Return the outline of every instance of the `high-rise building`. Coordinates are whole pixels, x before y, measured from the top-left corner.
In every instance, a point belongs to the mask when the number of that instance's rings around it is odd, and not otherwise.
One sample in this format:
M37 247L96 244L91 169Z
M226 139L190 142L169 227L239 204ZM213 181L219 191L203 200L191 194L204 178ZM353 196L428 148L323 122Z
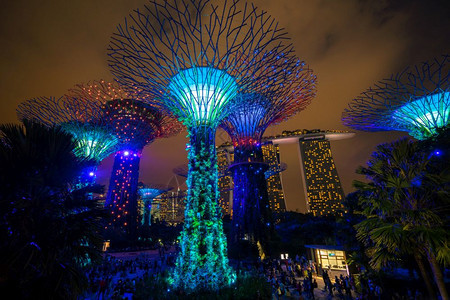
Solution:
M153 201L152 209L151 213L154 220L164 221L170 225L175 225L180 223L184 221L184 217L185 203L187 195L186 191L179 190L177 191L167 191L156 197Z
M275 145L268 141L262 147L264 162L269 165L269 169L266 173L269 202L272 211L277 212L281 212L286 210L284 195L281 179L279 173L287 168L285 164L280 163L279 145ZM227 168L234 162L233 146L228 143L224 143L217 148L217 156L219 175L219 180L218 182L220 194L219 205L222 209L222 213L232 215L233 183L232 177Z
M329 141L325 140L300 140L299 143L306 186L306 193L308 209L314 216L318 216L341 213L343 208L342 201L345 197L336 168L332 155Z
M276 144L287 143L298 143L299 149L300 165L305 195L307 211L311 213L315 216L320 216L333 214L342 214L343 210L342 202L345 196L332 155L330 144L330 140L338 140L353 137L354 133L343 131L306 130L284 131L281 136L267 138Z
M167 192L172 189L172 187L154 184L148 185L144 185L143 183L139 183L138 192L139 197L138 200L138 211L140 216L141 224L144 225L151 225L152 219L155 219L155 216L151 214L155 205L159 205L159 200L155 200L158 196L162 194Z
M265 143L267 144L262 145L262 150L265 164L266 162L269 166L269 170L266 172L268 195L269 203L270 207L273 212L282 212L286 211L286 207L282 183L281 178L281 171L284 171L283 167L280 161L280 152L279 145L274 144L270 143Z
M222 210L222 215L232 215L232 206L233 186L231 174L228 172L228 168L231 163L234 159L234 155L232 151L232 146L228 144L224 144L217 148L217 160L219 176L218 183L219 188L220 196L218 203Z

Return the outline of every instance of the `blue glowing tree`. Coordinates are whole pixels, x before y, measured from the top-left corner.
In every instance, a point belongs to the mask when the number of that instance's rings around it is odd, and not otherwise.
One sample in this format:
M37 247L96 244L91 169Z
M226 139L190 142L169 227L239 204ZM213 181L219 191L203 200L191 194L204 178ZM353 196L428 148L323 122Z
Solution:
M152 219L151 213L152 209L153 200L158 196L164 193L173 189L173 187L166 186L164 185L153 184L147 185L139 189L140 200L142 201L141 216L142 214L141 225L151 225Z
M190 142L188 146L189 172L187 181L188 189L184 228L179 239L181 248L172 277L173 286L190 290L202 288L215 290L232 282L235 276L228 264L226 240L218 207L217 168L215 145L215 130L226 115L227 107L239 92L258 93L271 84L270 75L276 75L277 69L272 73L267 71L279 55L289 56L293 48L283 45L285 33L270 16L254 7L235 0L216 6L208 0L193 0L175 1L160 3L152 1L142 10L135 10L114 35L109 48L110 64L113 73L122 84L137 87L155 95L152 101L175 115L187 126Z
M66 132L70 133L76 143L75 153L78 157L87 159L93 161L93 164L85 169L80 177L80 180L75 188L84 186L87 183L93 183L95 179L95 172L99 163L117 149L118 141L111 123L105 119L105 113L101 106L78 99L64 96L59 98L49 97L43 97L31 99L20 104L17 109L19 119L29 119L43 124L47 126L59 126Z
M436 134L436 129L448 126L450 119L450 55L444 55L441 60L437 59L430 63L426 62L420 65L411 68L407 68L402 72L377 83L352 101L342 115L344 125L363 131L387 131L391 130L406 131L412 136L420 140L426 139Z
M182 128L181 124L144 100L149 96L136 89L124 89L117 83L106 82L101 80L77 85L68 91L68 97L78 99L101 106L104 114L104 120L112 125L114 135L119 141L118 150L115 154L115 158L105 205L110 211L111 219L107 227L112 226L125 229L130 235L135 233L139 218L137 201L138 195L139 164L143 148L157 138L166 137L179 132Z
M230 112L220 126L230 135L234 148L234 162L230 169L232 173L234 185L233 194L233 208L232 239L235 243L245 239L258 248L261 256L267 249L267 245L273 226L268 198L267 185L265 174L269 169L269 165L264 162L261 144L262 137L268 126L276 124L287 119L296 113L304 109L311 101L315 95L316 76L312 72L303 62L297 59L280 56L271 66L269 79L279 83L275 85L269 85L265 91L258 93L241 93L236 96L239 100L229 107ZM275 69L280 69L276 77L273 73Z

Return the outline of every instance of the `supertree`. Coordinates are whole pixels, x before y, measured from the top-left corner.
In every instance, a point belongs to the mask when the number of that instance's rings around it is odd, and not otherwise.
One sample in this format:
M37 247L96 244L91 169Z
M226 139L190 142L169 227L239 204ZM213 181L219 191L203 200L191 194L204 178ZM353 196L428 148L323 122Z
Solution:
M283 162L279 163L281 164L268 164L268 169L264 174L266 179L277 174L286 170L287 168L287 164ZM173 169L173 173L179 176L186 178L188 177L189 170L189 166L185 164L178 166ZM222 170L222 172L218 170L218 175L219 179L221 177L230 175L228 170Z
M261 144L261 140L265 131L269 126L282 122L305 108L311 101L315 95L316 89L316 77L303 61L296 59L279 59L270 67L282 70L275 79L272 74L271 80L275 80L280 83L264 93L240 93L236 97L243 99L230 106L230 112L220 125L231 137L234 148L234 161L230 168L234 182L233 203L232 242L238 242L242 240L249 241L251 245L258 247L260 256L267 252L267 246L273 226L268 198L267 185L265 174L269 169L269 165L264 160Z
M399 73L377 83L352 101L343 113L342 118L344 125L363 131L388 131L392 130L405 131L417 139L421 140L426 139L436 134L436 130L449 125L450 115L450 92L449 83L450 55L444 55L441 60L435 59L432 63L426 62L414 67L409 67Z
M177 166L173 169L173 173L181 177L187 178L189 173L189 165L185 164ZM218 176L219 178L225 176L229 175L228 174L227 170L223 170L222 173L219 169L218 171Z
M142 225L151 225L152 215L151 217L152 204L153 200L158 196L164 193L173 189L174 188L165 185L155 184L150 184L143 187L139 189L140 198L142 202L142 208L141 213L142 217L141 222Z
M125 89L116 82L108 82L100 80L77 85L68 92L67 96L74 99L82 99L86 102L93 103L101 106L105 114L104 119L113 126L115 136L120 142L119 149L116 153L105 205L109 210L111 217L108 226L125 229L131 235L135 234L138 223L138 205L137 201L138 195L139 164L143 148L157 138L167 137L179 132L182 128L180 123L160 110L144 101L143 100L150 96L137 89Z
M244 4L236 0L225 2L220 6L214 5L208 0L193 0L175 1L161 3L152 0L143 10L135 10L113 36L109 49L110 65L113 73L122 84L141 88L154 95L160 105L174 114L186 125L190 140L188 147L189 171L187 182L188 190L184 227L179 239L181 247L171 279L174 286L190 291L201 288L214 290L232 282L235 276L228 264L226 240L223 231L221 217L216 203L218 198L216 153L214 144L216 128L225 116L229 102L241 91L255 93L268 88L261 83L271 84L268 80L261 81L268 73L263 71L270 68L273 61L291 55L292 48L283 44L285 33L270 16L250 5Z
M230 195L228 193L233 190L233 186L230 178L232 175L229 168L232 162L228 162L222 166L218 164L218 174L220 198L218 204L222 209L222 213L226 214L230 212L230 208L232 204L229 198ZM276 176L287 169L287 164L283 162L279 163L276 161L267 162L268 170L264 174L266 180L273 176ZM189 167L186 163L185 165L181 165L173 169L173 173L179 176L186 178L188 177Z
M94 103L90 103L77 99L69 98L65 96L59 98L51 97L41 97L28 100L20 104L17 109L18 118L22 120L26 119L41 123L47 126L59 126L65 131L71 134L76 144L75 155L94 162L84 170L74 188L78 188L82 187L87 183L94 183L96 175L95 174L96 168L101 161L115 151L118 144L118 140L114 133L113 125L105 119L105 113L103 109Z

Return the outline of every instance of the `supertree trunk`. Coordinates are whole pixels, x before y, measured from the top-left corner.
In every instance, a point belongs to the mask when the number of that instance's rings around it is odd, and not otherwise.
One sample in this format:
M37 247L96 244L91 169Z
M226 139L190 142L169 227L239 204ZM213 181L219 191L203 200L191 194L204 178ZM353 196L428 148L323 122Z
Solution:
M234 163L231 169L234 181L233 198L232 242L237 242L241 240L247 240L254 246L259 245L262 249L258 250L265 252L267 251L267 244L269 240L272 226L272 213L269 206L267 187L267 183L264 172L269 168L267 164L263 162L263 155L260 145L235 146L235 156Z
M152 202L153 198L152 200L145 200L144 203L144 208L143 210L141 224L143 225L150 226L151 224L151 216Z
M115 227L125 228L127 233L132 237L136 232L138 221L137 192L138 188L139 170L139 166L142 148L137 150L127 150L116 152L115 157L112 175L110 179L110 183L107 197L105 205L109 209L111 216L111 225Z
M188 194L185 213L185 221L182 233L179 238L181 250L177 258L176 265L172 278L175 286L189 290L194 290L200 288L213 290L234 281L234 274L228 265L226 237L223 232L221 216L217 203L219 195L217 186L218 180L215 146L215 130L208 127L189 128L190 144L188 157L189 159L189 170L187 182L188 186Z

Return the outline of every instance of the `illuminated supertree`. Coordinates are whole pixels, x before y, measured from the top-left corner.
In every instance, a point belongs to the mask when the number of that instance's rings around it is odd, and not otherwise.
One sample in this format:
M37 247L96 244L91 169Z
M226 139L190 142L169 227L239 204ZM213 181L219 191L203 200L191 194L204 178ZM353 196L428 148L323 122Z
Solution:
M136 89L125 90L117 83L112 83L101 80L78 85L69 90L68 97L76 99L82 99L86 102L93 103L101 106L105 114L104 119L113 126L114 132L120 143L119 150L115 154L115 158L105 205L111 213L111 221L108 225L126 229L127 233L134 234L138 223L138 205L137 201L138 193L139 165L143 148L157 138L167 137L180 131L182 127L180 123L158 109L143 101L149 96Z
M296 59L289 60L282 58L271 65L271 69L278 69L282 70L276 79L272 76L270 80L277 80L278 84L261 93L241 93L236 97L243 99L230 106L230 112L220 126L230 135L234 148L234 163L230 167L234 183L233 196L233 207L232 240L236 242L243 240L249 241L252 245L257 246L261 256L267 249L267 245L273 226L268 198L267 185L265 174L269 169L269 165L264 162L261 141L263 135L268 126L276 124L287 119L305 108L311 101L315 95L316 76L312 72L303 62Z
M42 97L28 100L22 103L18 106L17 113L20 120L27 119L45 124L47 126L59 126L65 131L72 135L76 143L75 154L79 157L88 159L94 161L93 165L85 169L80 177L80 181L76 184L81 187L87 183L91 183L95 181L95 173L97 165L105 158L115 151L118 144L118 140L111 125L105 118L105 113L103 109L94 103L89 103L78 99L74 99L64 96L59 98L49 97Z
M189 173L189 165L185 164L178 166L173 169L173 173L181 177L187 178ZM218 176L219 178L225 176L229 175L228 174L227 170L223 170L225 171L223 172L218 171Z
M150 184L143 187L139 189L140 199L142 202L142 206L141 213L142 217L141 222L142 225L151 225L152 215L151 217L152 204L153 200L158 196L164 193L173 189L174 188L164 185L154 184Z
M427 139L436 133L436 129L447 126L450 119L450 78L449 74L450 64L450 55L445 55L441 60L437 59L430 63L426 62L412 68L408 68L399 74L393 75L388 79L382 80L353 100L343 114L342 119L344 125L363 131L388 131L392 130L405 131L419 140Z
M268 87L261 83L270 84L266 77L273 60L291 55L292 47L283 45L285 34L271 17L252 6L234 0L217 7L208 0L178 0L160 2L152 1L142 10L136 10L113 36L109 49L110 63L113 73L122 84L141 88L154 95L160 105L174 114L187 126L190 142L188 146L189 172L187 181L188 193L183 230L179 239L181 247L171 279L175 287L190 290L201 288L214 290L232 282L235 276L228 264L226 240L218 207L217 168L215 145L215 130L226 115L228 103L241 91L256 93Z
M287 168L287 164L283 162L279 163L281 164L272 164L268 165L268 169L265 173L265 178L267 179L273 176L286 170ZM188 165L181 165L173 169L173 173L179 176L187 178L188 177L189 167ZM223 172L218 171L218 175L219 179L221 177L230 175L228 170L224 170Z

